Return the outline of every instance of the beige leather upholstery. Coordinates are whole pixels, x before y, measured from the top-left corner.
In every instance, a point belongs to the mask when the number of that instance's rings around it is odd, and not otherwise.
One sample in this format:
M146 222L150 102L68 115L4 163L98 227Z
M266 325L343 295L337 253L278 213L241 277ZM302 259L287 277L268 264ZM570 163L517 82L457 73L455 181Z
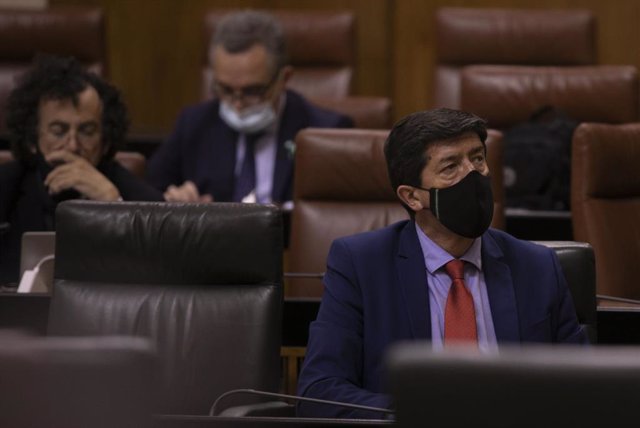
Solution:
M576 240L588 242L594 247L596 262L596 281L598 294L640 299L640 285L637 280L640 276L640 175L638 167L640 163L640 124L611 125L590 123L580 124L575 132L573 139L571 196L574 236Z
M438 10L436 14L436 32L437 64L435 74L435 102L437 107L460 108L460 72L463 67L475 64L501 64L546 66L557 65L565 66L594 64L596 60L595 39L595 22L592 12L585 10L529 10L525 9L457 8L446 7Z
M383 150L388 131L372 130L307 129L300 132L296 139L296 164L294 196L289 252L290 273L323 273L326 268L326 258L331 242L339 237L380 228L400 220L409 218L390 185ZM501 162L501 133L490 130L487 146L490 152L489 159L494 190L495 208L493 226L504 227L502 181L501 167L490 162ZM308 279L291 279L285 290L286 295L293 297L320 297L323 289L320 279Z

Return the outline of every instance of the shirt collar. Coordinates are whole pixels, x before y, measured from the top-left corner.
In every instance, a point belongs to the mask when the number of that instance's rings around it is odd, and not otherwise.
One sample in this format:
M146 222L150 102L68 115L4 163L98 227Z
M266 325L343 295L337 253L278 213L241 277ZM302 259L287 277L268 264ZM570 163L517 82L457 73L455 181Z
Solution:
M442 268L445 264L455 258L439 246L425 234L415 221L414 223L425 262L425 265L430 274L434 274L438 269ZM460 259L473 265L479 270L482 270L481 255L481 238L476 238L470 247Z

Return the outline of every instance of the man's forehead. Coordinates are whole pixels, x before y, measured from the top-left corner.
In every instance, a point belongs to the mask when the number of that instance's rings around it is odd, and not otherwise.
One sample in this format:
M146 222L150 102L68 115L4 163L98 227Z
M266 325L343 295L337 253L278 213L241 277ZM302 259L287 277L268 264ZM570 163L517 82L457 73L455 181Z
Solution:
M66 116L77 115L94 119L99 119L102 109L102 102L96 90L91 86L89 86L74 96L76 97L66 97L62 98L56 97L42 97L39 103L39 116L45 114L50 117L53 116Z
M476 133L470 132L454 137L434 142L427 147L426 153L428 158L447 156L453 153L461 151L467 152L482 149L484 150L485 147L480 138Z
M228 52L222 45L218 45L213 48L211 59L212 68L217 78L232 79L244 75L248 77L254 77L262 79L270 75L274 65L274 58L269 53L264 45L257 43L249 48L240 52Z

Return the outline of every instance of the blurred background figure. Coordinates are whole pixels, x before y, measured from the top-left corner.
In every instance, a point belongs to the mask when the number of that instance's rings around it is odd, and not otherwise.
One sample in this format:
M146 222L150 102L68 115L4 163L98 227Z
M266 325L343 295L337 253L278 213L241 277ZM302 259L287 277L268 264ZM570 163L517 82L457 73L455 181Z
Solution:
M203 201L238 201L268 203L283 203L292 199L294 138L299 130L308 127L350 127L354 125L350 118L312 105L301 96L284 87L294 71L287 61L285 42L281 27L274 17L264 12L242 11L225 16L216 29L209 57L214 77L212 89L216 99L184 109L172 134L153 156L148 167L148 179L158 189L164 191L165 200L190 202Z
M7 125L14 161L0 165L0 223L8 224L8 229L0 238L0 283L17 281L21 235L26 231L55 230L55 210L58 203L64 200L80 198L104 201L135 200L162 200L162 194L137 178L112 159L117 149L123 143L128 127L127 111L118 90L93 73L86 71L75 59L50 56L40 56L35 59L33 68L22 77L9 97L7 108Z

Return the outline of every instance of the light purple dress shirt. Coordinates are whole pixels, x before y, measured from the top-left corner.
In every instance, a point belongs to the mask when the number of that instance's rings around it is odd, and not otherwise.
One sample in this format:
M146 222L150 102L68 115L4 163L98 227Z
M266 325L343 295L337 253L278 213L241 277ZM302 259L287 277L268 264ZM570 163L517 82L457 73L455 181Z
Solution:
M427 285L429 294L430 314L432 333L432 344L435 349L442 349L444 341L444 315L447 298L451 284L451 280L444 268L445 264L455 258L429 239L416 222L415 226L426 265ZM481 249L482 241L478 237L464 255L460 259L464 261L464 273L465 283L473 298L476 319L479 350L484 351L497 349L497 343L484 275L482 271Z

